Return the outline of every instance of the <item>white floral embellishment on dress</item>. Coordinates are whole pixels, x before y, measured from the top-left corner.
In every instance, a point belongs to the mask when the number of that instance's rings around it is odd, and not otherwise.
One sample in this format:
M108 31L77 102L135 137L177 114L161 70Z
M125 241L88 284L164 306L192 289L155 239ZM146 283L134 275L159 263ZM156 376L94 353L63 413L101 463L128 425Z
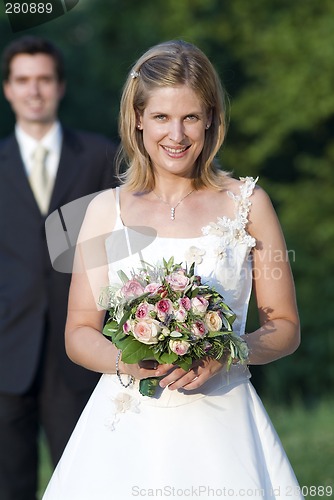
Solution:
M224 246L219 246L215 249L214 250L214 254L219 260L223 260L227 255L226 247Z
M127 393L119 393L114 399L110 399L114 407L113 416L110 417L106 423L106 425L111 431L115 430L115 426L119 421L121 414L130 411L134 413L139 413L140 411L139 407L140 401L136 398Z
M205 250L199 248L194 246L191 246L187 251L185 254L185 259L188 265L195 263L196 265L201 264L203 260L203 256L206 254Z
M214 235L222 237L223 241L218 252L221 259L226 253L226 248L231 245L234 246L241 243L246 244L249 248L256 246L256 240L246 230L251 202L249 199L253 191L258 178L247 177L245 178L239 178L242 182L240 186L240 194L238 195L228 191L228 196L234 200L236 209L236 215L235 219L231 219L225 216L217 218L217 222L212 222L207 226L202 229L203 235Z

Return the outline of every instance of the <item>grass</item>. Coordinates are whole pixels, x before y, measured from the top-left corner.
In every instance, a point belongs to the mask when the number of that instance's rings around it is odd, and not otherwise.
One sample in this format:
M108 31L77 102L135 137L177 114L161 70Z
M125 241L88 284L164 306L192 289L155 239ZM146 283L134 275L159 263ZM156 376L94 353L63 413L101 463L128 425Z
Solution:
M334 401L324 401L311 408L306 408L299 403L289 408L275 405L269 402L265 403L266 408L283 444L307 500L317 498L329 499L334 497L334 493L326 492L326 487L331 487L334 492L334 427L333 423L334 407ZM39 499L41 497L52 471L50 460L44 440L41 439L41 461L40 476ZM287 498L283 494L281 498Z
M334 401L323 401L316 406L308 409L300 404L295 405L289 409L268 404L265 406L284 446L299 482L307 499L322 498L334 498L334 427L333 423ZM332 494L328 493L331 486ZM326 494L326 485L328 488Z

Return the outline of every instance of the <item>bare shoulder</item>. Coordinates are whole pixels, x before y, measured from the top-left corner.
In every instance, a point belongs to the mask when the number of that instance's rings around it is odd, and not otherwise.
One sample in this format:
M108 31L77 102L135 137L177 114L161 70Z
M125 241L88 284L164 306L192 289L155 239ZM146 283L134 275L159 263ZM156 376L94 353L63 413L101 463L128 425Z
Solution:
M270 198L263 188L260 187L257 183L257 178L255 180L251 177L242 178L238 179L230 177L231 178L227 178L224 184L224 190L232 192L235 195L240 195L242 189L246 186L247 191L249 188L249 193L248 195L251 202L252 207L256 210L257 209L261 210L266 206L271 206Z
M115 189L109 189L97 195L89 204L86 213L81 233L85 238L89 235L104 234L111 232L114 227L117 215L116 198Z
M274 212L274 210L270 197L266 191L259 185L255 185L251 197L250 195L251 206L250 215L254 217L259 214L265 215L267 211L268 212Z
M108 189L96 195L90 203L88 207L89 211L98 211L103 210L111 206L115 206L116 195L115 194L115 189Z
M276 231L281 232L280 224L275 210L269 195L267 193L261 186L255 185L253 192L249 199L251 203L248 220L249 220L249 224L248 229L251 234L256 237L265 233L268 234Z

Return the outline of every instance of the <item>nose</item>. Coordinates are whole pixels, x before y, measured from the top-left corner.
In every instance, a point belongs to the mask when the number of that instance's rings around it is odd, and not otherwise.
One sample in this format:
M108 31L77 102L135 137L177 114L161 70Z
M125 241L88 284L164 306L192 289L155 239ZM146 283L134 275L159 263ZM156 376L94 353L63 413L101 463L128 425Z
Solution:
M31 95L39 95L40 92L39 87L39 82L36 80L31 80L29 83L29 91Z
M182 120L173 120L170 122L169 137L173 142L180 143L184 138L185 134L184 129L184 125Z

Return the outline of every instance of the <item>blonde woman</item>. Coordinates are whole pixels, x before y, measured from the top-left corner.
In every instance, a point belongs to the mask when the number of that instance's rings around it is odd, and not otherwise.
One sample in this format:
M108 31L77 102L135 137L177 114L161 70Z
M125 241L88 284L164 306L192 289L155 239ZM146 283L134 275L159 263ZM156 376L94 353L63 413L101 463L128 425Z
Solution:
M141 260L156 264L173 256L176 262L195 263L195 272L217 289L236 314L234 330L246 339L249 349L248 364L265 364L292 353L299 346L299 323L293 282L280 226L268 197L252 178L234 179L216 166L215 157L222 144L226 129L226 111L224 93L213 66L198 48L182 41L171 41L153 47L136 62L125 83L120 112L121 159L127 163L121 188L104 192L91 203L82 228L77 251L77 271L73 275L66 332L66 352L74 362L103 375L79 421L45 494L44 500L103 500L112 499L125 500L138 496L191 498L217 496L276 498L302 498L296 479L277 435L250 381L250 373L247 366L235 362L228 371L224 361L206 357L196 362L186 371L177 366L149 363L127 364L122 361L122 352L101 334L104 314L97 306L101 287L118 279L118 270L128 273L140 265ZM252 285L259 311L260 327L245 336L245 324ZM139 380L154 376L162 377L155 397L142 396L138 390ZM138 228L138 240L143 226L152 230L151 242L138 250L133 250L132 228ZM127 250L119 254L114 234L126 234ZM279 252L283 259L271 259Z

